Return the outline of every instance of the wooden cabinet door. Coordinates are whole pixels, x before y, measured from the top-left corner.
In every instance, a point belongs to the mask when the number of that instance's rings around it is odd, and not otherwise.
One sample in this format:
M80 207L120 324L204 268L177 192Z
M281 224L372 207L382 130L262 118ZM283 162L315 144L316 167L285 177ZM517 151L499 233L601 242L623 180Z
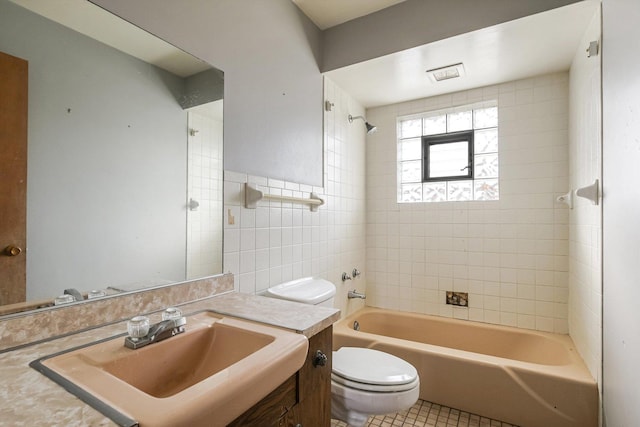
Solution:
M28 80L28 61L0 52L0 305L24 302L26 298L26 217L27 151Z
M289 411L278 426L283 427L331 427L331 383L332 361L332 325L325 329L312 337L309 341L309 350L306 363L298 373L298 404ZM317 365L313 363L318 349L327 357L325 365Z

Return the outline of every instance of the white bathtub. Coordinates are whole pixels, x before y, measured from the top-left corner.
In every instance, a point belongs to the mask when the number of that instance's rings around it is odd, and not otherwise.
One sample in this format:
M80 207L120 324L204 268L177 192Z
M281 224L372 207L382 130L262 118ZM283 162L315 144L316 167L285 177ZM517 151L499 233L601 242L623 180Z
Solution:
M333 342L334 350L346 346L367 347L391 353L408 361L417 368L421 380L420 395L421 399L525 427L598 427L598 396L597 385L579 356L569 336L513 328L367 307L334 324ZM360 331L353 330L354 321L358 322Z

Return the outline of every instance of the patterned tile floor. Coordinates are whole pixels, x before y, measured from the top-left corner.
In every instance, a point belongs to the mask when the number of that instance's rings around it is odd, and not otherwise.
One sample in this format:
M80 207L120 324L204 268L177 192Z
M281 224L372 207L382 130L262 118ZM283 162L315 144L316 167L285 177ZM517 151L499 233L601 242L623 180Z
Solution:
M518 427L511 424L483 417L421 400L418 400L414 406L408 410L395 414L373 416L369 418L367 426L372 427L406 427L410 426L417 427ZM332 427L347 427L346 423L332 419Z

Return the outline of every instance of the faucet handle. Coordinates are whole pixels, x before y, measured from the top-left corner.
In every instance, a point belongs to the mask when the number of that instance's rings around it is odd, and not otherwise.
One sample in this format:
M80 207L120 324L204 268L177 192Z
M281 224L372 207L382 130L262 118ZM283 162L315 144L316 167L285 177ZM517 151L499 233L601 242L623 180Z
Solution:
M149 318L145 316L135 316L127 322L127 331L129 335L134 341L146 336L149 332L150 326Z
M175 307L170 307L166 309L165 309L163 313L162 314L162 320L175 320L179 319L183 316L181 310Z
M354 268L352 272L352 277L355 278L356 278L361 275L361 272L356 268Z
M345 282L347 280L352 280L352 278L345 272L343 272L342 275L342 282Z

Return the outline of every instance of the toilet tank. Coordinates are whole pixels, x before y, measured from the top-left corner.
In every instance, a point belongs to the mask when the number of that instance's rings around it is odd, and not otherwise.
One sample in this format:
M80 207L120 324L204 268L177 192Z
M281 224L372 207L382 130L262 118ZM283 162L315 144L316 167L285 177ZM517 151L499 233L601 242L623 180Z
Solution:
M270 297L314 305L333 307L333 303L336 292L336 288L334 284L324 279L312 277L308 277L282 283L267 289L264 295Z

